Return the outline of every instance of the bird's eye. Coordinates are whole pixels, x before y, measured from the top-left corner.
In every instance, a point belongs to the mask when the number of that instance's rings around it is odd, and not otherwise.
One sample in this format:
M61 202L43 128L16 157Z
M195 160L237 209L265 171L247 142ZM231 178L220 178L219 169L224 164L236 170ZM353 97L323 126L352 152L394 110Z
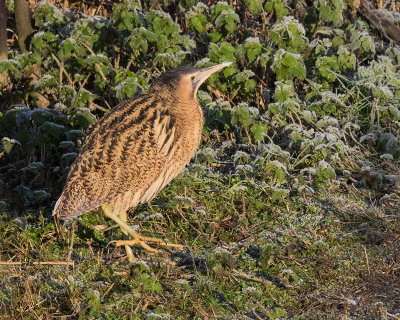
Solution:
M195 76L193 76L192 75L191 80L194 80L195 78Z

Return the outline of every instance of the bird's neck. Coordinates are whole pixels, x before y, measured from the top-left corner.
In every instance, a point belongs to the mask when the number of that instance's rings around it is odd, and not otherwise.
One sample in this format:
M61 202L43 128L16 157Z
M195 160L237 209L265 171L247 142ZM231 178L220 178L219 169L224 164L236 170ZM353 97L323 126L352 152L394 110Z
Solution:
M169 112L178 120L185 121L193 120L197 118L201 118L202 120L203 115L201 107L196 97L190 98L182 99L182 97L177 94L175 95L172 93L160 98L163 102L168 108Z
M201 107L197 100L192 100L194 101L188 102L188 101L184 103L177 103L172 106L171 107L171 112L177 118L185 120L185 119L189 120L193 119L200 118L202 119L203 115Z
M200 143L203 127L203 114L202 109L200 105L197 100L193 100L191 103L187 102L183 103L175 104L176 112L173 111L171 112L175 118L176 134L177 139L181 141L180 143L182 147L180 152L183 152L179 157L183 159L184 158L188 161L192 158L196 151Z

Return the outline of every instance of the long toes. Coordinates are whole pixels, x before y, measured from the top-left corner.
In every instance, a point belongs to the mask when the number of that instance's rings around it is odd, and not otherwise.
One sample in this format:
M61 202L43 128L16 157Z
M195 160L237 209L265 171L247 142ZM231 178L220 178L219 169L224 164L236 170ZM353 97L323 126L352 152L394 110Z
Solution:
M179 249L184 248L184 245L179 244L175 244L169 243L161 239L148 237L140 236L140 240L149 242L158 244L164 246L168 247L172 247L179 248Z
M139 242L142 247L147 250L151 252L155 252L154 253L158 252L158 250L151 247L142 241Z
M169 247L173 247L179 249L185 248L184 247L184 245L180 244L175 244L166 242L163 240L159 239L155 239L151 238L152 239L146 239L146 241L153 243L155 243L162 246Z
M128 261L131 262L135 261L136 260L134 255L130 246L126 245L125 244L125 249L127 256Z
M117 247L125 245L132 246L139 243L140 240L138 239L134 239L130 240L121 240L115 241L115 243Z
M141 240L142 239L136 238L136 239L128 240L120 240L116 242L116 246L119 246L126 245L130 246L138 244L142 246L145 249L151 252L157 252L159 251L151 247Z

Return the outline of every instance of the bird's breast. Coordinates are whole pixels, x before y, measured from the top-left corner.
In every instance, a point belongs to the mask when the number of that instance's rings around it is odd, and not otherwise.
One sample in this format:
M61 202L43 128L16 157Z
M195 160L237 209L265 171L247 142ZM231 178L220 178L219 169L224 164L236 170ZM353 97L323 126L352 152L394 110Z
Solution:
M176 153L175 159L180 159L184 160L186 165L194 155L200 144L203 125L203 114L200 105L197 103L195 110L183 117L179 117L176 119L177 135L177 144Z

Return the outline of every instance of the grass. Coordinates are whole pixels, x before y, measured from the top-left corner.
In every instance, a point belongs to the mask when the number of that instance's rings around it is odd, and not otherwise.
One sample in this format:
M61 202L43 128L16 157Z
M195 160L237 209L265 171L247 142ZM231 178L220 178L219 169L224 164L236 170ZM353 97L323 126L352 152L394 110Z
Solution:
M150 206L141 204L135 211L129 223L137 224L143 233L187 245L183 251L161 248L157 254L151 255L135 247L138 262L128 263L123 249L115 247L110 241L121 238L122 233L98 212L88 213L77 220L71 230L58 231L49 212L27 212L21 217L11 217L9 213L3 212L0 228L0 248L3 261L21 261L22 265L0 265L0 305L5 319L50 319L57 317L68 319L189 319L273 319L277 318L322 319L355 318L360 319L399 318L399 247L398 184L388 188L397 194L379 202L385 187L375 190L368 187L365 178L360 176L352 181L339 177L311 196L292 196L276 201L251 178L243 179L233 174L220 174L218 168L206 164L200 171L199 165L193 164L159 194ZM395 174L396 167L380 162L377 169ZM64 264L37 264L52 261Z

